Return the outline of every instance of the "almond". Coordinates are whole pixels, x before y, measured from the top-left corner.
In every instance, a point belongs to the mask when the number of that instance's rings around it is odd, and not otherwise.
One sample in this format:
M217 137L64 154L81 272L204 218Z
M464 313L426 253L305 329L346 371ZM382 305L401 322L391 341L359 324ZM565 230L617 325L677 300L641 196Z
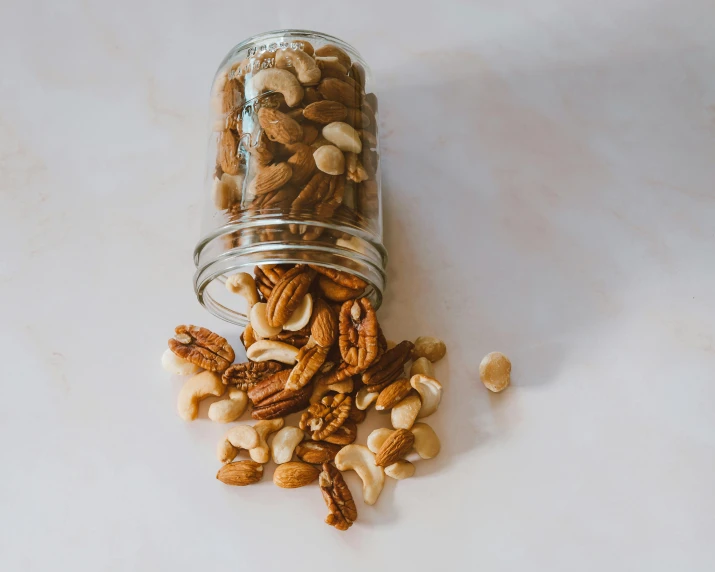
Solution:
M326 78L318 85L318 90L325 99L339 102L348 107L357 107L360 102L360 92L347 82L334 78Z
M391 465L397 461L410 451L414 443L414 436L409 430L403 429L398 429L387 438L381 447L375 458L375 464L384 467Z
M381 391L377 399L375 408L379 411L390 409L408 395L412 388L409 379L400 379L389 385Z
M291 144L301 141L303 137L302 127L294 119L279 110L263 107L258 112L259 123L266 133L270 140L283 144Z
M308 181L315 170L316 166L313 156L314 149L308 145L303 143L299 143L292 146L291 151L295 153L286 161L292 167L292 173L291 182L297 185L303 185Z
M288 462L278 466L274 472L273 481L276 485L282 488L298 488L309 484L318 478L320 470L313 465L303 462Z
M292 167L284 162L261 168L251 182L248 191L248 196L258 196L268 193L281 187L291 179L292 175Z
M240 161L238 157L238 138L236 133L230 130L226 130L222 134L219 141L219 151L218 156L219 160L219 164L223 172L233 175L240 173Z
M218 472L216 478L225 484L237 486L246 486L257 482L261 480L263 473L263 465L249 460L245 460L226 464Z
M305 118L315 122L325 124L344 120L348 115L348 110L346 106L337 101L324 100L310 104L303 109L303 114Z

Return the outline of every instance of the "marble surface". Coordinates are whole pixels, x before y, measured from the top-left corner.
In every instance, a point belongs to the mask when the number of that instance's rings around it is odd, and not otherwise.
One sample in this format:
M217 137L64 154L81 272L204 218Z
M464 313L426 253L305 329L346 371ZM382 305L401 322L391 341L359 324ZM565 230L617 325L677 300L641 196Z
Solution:
M364 0L348 10L332 2L295 2L20 1L0 2L0 240L2 395L0 408L0 568L4 571L63 570L434 570L713 570L715 566L715 208L715 6L711 1L447 0L409 9L405 2ZM322 523L326 510L316 488L284 491L267 482L242 490L216 483L215 443L225 430L204 418L187 425L174 412L180 381L163 373L158 362L174 324L191 322L215 328L238 345L238 331L212 318L194 301L192 250L198 236L209 88L213 72L228 48L248 35L282 26L325 30L354 44L372 65L378 82L382 129L386 245L390 252L389 290L380 316L391 339L433 334L445 338L450 352L436 367L447 393L432 422L444 441L440 457L418 465L416 478L388 484L374 508L358 499L359 523L342 535ZM494 349L513 359L513 387L491 396L478 381L478 360Z

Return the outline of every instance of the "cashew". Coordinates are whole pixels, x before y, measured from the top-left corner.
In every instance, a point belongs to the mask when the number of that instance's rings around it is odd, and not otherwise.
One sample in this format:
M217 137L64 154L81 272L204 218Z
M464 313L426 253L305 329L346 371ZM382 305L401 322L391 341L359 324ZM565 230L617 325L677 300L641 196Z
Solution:
M180 417L187 421L197 419L199 402L210 395L217 396L222 396L226 388L223 384L220 376L213 372L205 371L190 378L184 385L179 393L177 407Z
M426 336L421 336L415 340L414 345L413 356L416 358L425 357L433 363L443 358L446 352L446 346L444 342L434 337Z
M305 432L297 427L289 426L285 426L276 433L271 443L272 460L278 465L289 462L292 458L296 446L305 438Z
M395 429L410 429L412 426L418 414L421 407L421 401L419 396L413 394L406 397L391 409L391 420L392 424Z
M374 402L375 402L379 395L379 392L368 392L366 386L364 386L356 393L355 400L355 404L358 410L365 410Z
M257 95L265 91L273 91L281 93L289 107L294 107L300 103L304 95L304 91L297 78L289 72L283 69L271 68L261 70L254 75L250 81L250 84Z
M434 368L432 364L428 359L424 357L420 357L413 362L410 371L410 377L420 374L425 375L430 377L434 377Z
M441 446L440 440L432 428L425 423L418 422L414 424L411 430L415 438L413 448L422 459L430 459L434 457L440 452Z
M250 309L259 302L258 294L254 278L250 274L243 272L227 277L226 284L226 288L231 292L243 296L247 302Z
M362 150L362 143L360 137L355 129L347 123L341 122L332 122L324 127L322 131L323 137L332 143L342 151L360 154Z
M175 375L192 375L201 371L200 367L176 355L170 349L166 349L162 355L161 362L163 369Z
M227 173L223 173L220 179L214 177L214 182L212 190L212 195L215 206L217 210L225 210L229 208L234 204L240 202L241 198L244 179L244 174L240 173L236 175L231 175Z
M422 418L429 416L436 411L440 403L442 394L442 385L434 378L424 375L419 374L411 377L410 384L420 395L422 405L417 417Z
M251 308L249 315L249 319L254 332L259 336L263 338L269 338L277 335L282 331L282 327L273 327L268 324L266 312L267 303L260 302L253 305Z
M246 408L248 403L247 392L234 388L229 391L229 398L212 403L209 407L208 414L209 419L216 422L223 423L228 423L236 420L242 415Z
M292 345L281 342L269 340L258 340L251 345L247 350L246 354L249 360L259 362L273 360L289 365L293 365L297 360L298 349Z
M361 445L351 444L342 448L337 454L334 460L336 467L342 471L354 469L363 482L363 492L364 502L369 505L375 504L381 492L384 485L385 476L382 467L375 465L375 455L366 447Z
M326 384L324 380L327 379L327 376L322 376L317 378L313 386L313 391L310 398L310 403L313 404L318 402L331 391L339 393L351 393L354 387L354 383L351 377L350 377L345 380L331 384Z
M311 294L306 294L296 309L285 324L283 326L283 330L294 331L300 330L305 327L310 320L313 306L313 302Z
M509 386L510 382L511 363L507 356L499 352L492 352L485 356L482 360L479 367L481 381L491 392L501 392Z
M379 428L374 430L368 435L366 443L369 450L374 453L377 454L384 443L387 439L394 431L393 429L385 428Z
M406 460L398 460L398 461L390 465L384 469L386 475L394 479L400 480L414 476L415 468L414 464Z
M217 448L217 457L220 462L227 463L233 461L238 454L240 449L251 450L259 445L259 435L253 426L247 425L240 425L231 428L224 436Z
M304 85L313 85L318 83L321 77L321 72L315 60L310 56L301 50L285 49L281 49L276 52L275 63L276 67L281 69L291 67L295 69L299 82Z
M345 167L345 159L342 151L333 145L323 145L316 149L313 155L317 168L321 171L331 175L340 175L344 173Z
M270 450L266 440L268 436L282 428L284 424L283 417L270 420L260 420L253 426L258 435L259 441L257 446L248 450L252 460L259 463L267 463L270 459Z

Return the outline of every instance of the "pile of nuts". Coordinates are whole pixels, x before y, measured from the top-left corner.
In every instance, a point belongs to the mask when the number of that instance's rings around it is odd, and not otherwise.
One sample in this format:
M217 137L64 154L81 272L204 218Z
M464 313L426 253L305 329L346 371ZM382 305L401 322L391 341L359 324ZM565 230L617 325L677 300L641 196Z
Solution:
M379 214L377 127L377 99L374 94L365 92L365 70L337 45L325 45L316 49L306 40L270 44L227 67L217 76L212 91L217 149L212 191L216 209L226 213L228 223L259 215L278 213L317 222L339 221L367 229L378 222ZM226 236L229 248L253 241L286 239L317 240L324 232L322 227L291 224L289 230L264 226L257 230L244 229Z
M317 480L330 513L325 521L343 531L357 519L356 505L340 471L354 470L363 482L363 501L370 506L377 501L387 476L398 480L413 476L416 467L405 457L414 450L416 458L431 459L440 452L440 441L433 429L421 420L436 412L442 398L442 385L434 377L433 364L446 354L445 344L436 338L422 337L392 345L386 340L369 299L361 295L368 284L356 277L333 269L310 265L265 265L254 269L255 278L246 272L231 276L226 283L228 290L244 297L250 308L250 320L241 337L249 361L234 364L235 352L224 338L202 327L178 325L161 362L174 374L191 375L178 395L178 413L187 422L197 418L199 401L210 396L227 397L209 405L208 418L221 424L237 421L250 406L255 425L238 424L228 430L217 445L217 459L223 465L216 477L225 484L243 486L261 481L264 464L272 460L277 466L272 481L282 488L299 488ZM369 434L366 445L356 444L357 428L373 404L376 411L389 412L392 428L380 428ZM353 296L336 302L333 292L349 290ZM296 425L286 425L285 417L300 412ZM251 460L235 460L241 450L246 450Z

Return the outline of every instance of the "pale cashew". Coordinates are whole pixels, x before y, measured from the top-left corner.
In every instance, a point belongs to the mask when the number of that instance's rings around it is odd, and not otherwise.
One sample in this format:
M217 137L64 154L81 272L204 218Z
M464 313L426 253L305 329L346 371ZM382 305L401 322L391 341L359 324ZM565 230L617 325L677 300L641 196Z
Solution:
M209 419L216 422L223 423L228 423L237 420L244 412L248 403L248 398L246 392L236 388L232 388L229 392L229 398L212 403L209 407L208 414Z
M434 377L434 367L428 359L424 357L420 357L413 362L410 371L410 377L420 374L425 375L430 377Z
M406 460L398 460L398 461L390 465L384 469L386 475L394 479L400 480L414 476L415 468L414 464Z
M344 173L345 167L345 159L342 151L333 145L323 145L316 149L313 155L317 168L321 171L330 175L340 175Z
M298 349L292 345L281 342L269 340L258 340L249 347L246 353L249 360L259 362L273 360L289 365L293 365L297 360Z
M225 210L229 208L234 204L239 203L241 199L243 183L245 177L244 173L239 173L235 175L231 175L227 173L223 173L220 178L214 178L214 182L212 190L212 195L215 206L217 210Z
M175 375L192 375L201 371L200 367L176 355L170 349L166 349L162 355L161 362L163 369Z
M433 363L443 358L446 353L446 346L443 341L439 340L438 338L427 336L421 336L416 339L414 343L413 356L417 358L421 357L425 357Z
M482 361L479 368L481 380L487 389L493 392L500 392L507 388L510 383L511 363L508 357L499 352L492 352L485 356Z
M324 381L327 376L322 376L317 378L313 385L313 391L310 398L310 403L313 404L318 402L331 391L339 393L351 393L354 387L354 383L351 377L350 377L343 381L332 384L326 384Z
M293 107L299 104L303 98L304 91L297 78L293 74L283 69L270 68L261 70L254 75L250 81L250 84L257 95L265 91L273 91L281 93L289 107Z
M411 386L419 393L422 405L417 417L422 418L429 416L436 411L440 403L442 394L442 385L434 378L424 375L419 374L411 377L410 382Z
M307 325L311 317L313 306L313 302L311 294L306 294L296 309L285 324L283 326L283 330L294 331L302 329Z
M226 288L231 292L240 295L246 299L249 309L259 302L259 298L254 278L249 273L241 272L228 277L226 281Z
M368 435L366 443L369 450L374 453L377 454L384 443L387 439L394 431L393 429L385 428L379 428L374 430Z
M282 69L291 67L295 69L299 82L304 85L313 85L319 83L321 76L321 71L313 58L301 50L285 49L281 49L276 52L275 63L276 67Z
M323 137L332 143L342 151L360 154L362 150L362 143L359 135L353 127L344 122L332 122L324 127L322 130Z
M358 410L366 410L370 405L376 401L379 395L379 392L371 392L367 391L367 386L363 386L356 394L355 399L355 404Z
M364 502L369 505L375 504L384 486L385 475L382 467L375 465L375 454L363 445L349 444L342 448L337 454L334 460L336 467L342 471L354 469L363 482L363 490Z
M410 429L416 419L421 407L421 401L419 396L413 394L406 397L391 409L391 420L392 424L395 429Z
M217 457L220 462L225 463L231 462L239 453L240 449L251 450L259 445L259 435L253 426L247 425L240 425L231 428L224 436L217 448Z
M282 331L282 327L273 327L268 324L266 311L267 303L262 302L252 305L249 315L249 319L252 327L255 333L262 338L269 338L277 335Z
M284 424L284 418L278 418L270 420L260 420L253 426L259 437L259 442L257 446L248 451L252 460L259 463L267 463L270 459L270 452L266 437L282 428Z
M428 425L424 423L419 422L414 424L411 430L415 438L413 448L422 459L430 459L434 457L440 452L441 446L440 440L432 428Z
M180 417L187 421L195 420L198 414L199 402L203 399L212 395L217 397L223 395L226 387L222 382L221 377L213 372L205 371L194 376L186 381L179 393L177 407Z
M271 442L271 448L272 458L275 464L279 465L288 462L292 459L294 451L298 444L305 438L305 432L297 427L289 426L285 426L276 433Z

